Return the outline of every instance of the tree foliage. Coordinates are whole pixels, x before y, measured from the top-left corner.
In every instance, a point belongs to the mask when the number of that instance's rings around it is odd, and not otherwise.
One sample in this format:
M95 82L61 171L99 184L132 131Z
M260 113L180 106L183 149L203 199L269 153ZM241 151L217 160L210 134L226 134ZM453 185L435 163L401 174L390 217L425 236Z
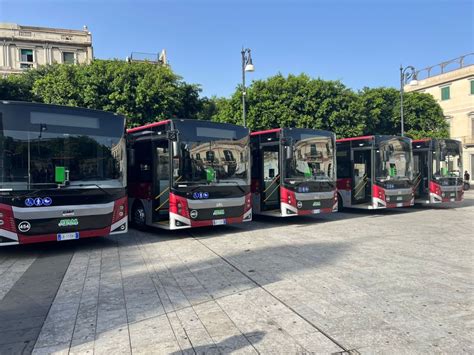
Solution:
M270 127L303 127L332 130L338 134L345 134L356 135L361 133L363 129L362 118L360 114L359 101L356 94L337 81L326 81L319 79L312 79L303 74L297 76L289 75L286 79L283 75L279 74L264 80L254 81L247 90L247 124L253 131ZM239 87L230 99L217 101L218 113L213 117L217 121L242 124L242 88Z
M400 92L393 88L364 88L359 94L362 104L362 115L364 116L365 124L364 134L381 134L396 135L400 134L401 129L400 106ZM432 96L428 94L415 92L404 93L404 128L406 135L412 138L434 137L443 138L449 137L449 127L445 119L441 108Z
M252 131L273 127L304 127L330 130L336 133L338 137L347 137L365 134L377 134L400 135L400 102L399 91L393 88L366 88L356 93L345 87L340 81L326 81L319 79L312 79L303 74L297 76L291 75L287 77L280 74L264 80L254 81L247 90L246 100L247 114L247 124ZM406 134L412 138L427 137L449 137L448 127L440 107L431 95L420 93L404 93L404 125ZM230 98L216 100L217 113L212 118L217 121L242 124L242 88L238 87Z
M116 60L95 60L89 65L57 64L27 71L21 75L12 75L0 81L0 99L32 101L90 108L120 113L126 116L130 127L172 117L204 119L242 124L242 87L237 87L231 98L199 98L200 87L186 82L169 68L148 63L127 62ZM247 115L247 124L251 130L257 130L278 127L303 127L332 130L340 137L354 136L364 134L400 134L400 102L399 91L393 88L366 88L356 93L337 81L329 81L311 78L305 74L285 76L278 74L263 80L256 80L246 89ZM448 127L440 107L430 94L416 93L405 93L404 100L405 131L409 137L449 137Z
M2 98L22 100L98 109L123 114L129 119L128 126L135 126L162 119L174 117L196 118L204 105L199 97L200 88L196 85L187 84L168 67L158 66L151 63L129 63L117 60L94 60L90 65L65 65L57 64L46 67L40 71L32 70L27 73L24 78L34 78L24 83L23 75L9 77L0 83L0 89L4 84L6 89L0 92ZM17 81L22 85L17 85Z

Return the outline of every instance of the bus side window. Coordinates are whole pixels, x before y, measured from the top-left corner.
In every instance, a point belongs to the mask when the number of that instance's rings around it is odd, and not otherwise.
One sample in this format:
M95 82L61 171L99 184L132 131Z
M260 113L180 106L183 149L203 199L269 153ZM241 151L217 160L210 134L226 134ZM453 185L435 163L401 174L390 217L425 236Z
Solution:
M336 156L337 158L337 178L350 178L351 176L351 163L349 153L349 149L345 149L341 146L338 145L337 150Z
M145 142L136 144L135 149L136 159L135 170L136 168L135 175L137 182L152 182L152 171L151 167L152 165L151 142Z

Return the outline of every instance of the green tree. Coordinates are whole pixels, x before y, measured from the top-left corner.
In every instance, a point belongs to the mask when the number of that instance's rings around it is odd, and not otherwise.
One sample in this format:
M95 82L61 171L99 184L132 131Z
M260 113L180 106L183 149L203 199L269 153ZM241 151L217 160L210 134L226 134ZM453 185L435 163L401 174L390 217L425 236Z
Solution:
M366 123L364 131L364 134L376 134L399 135L401 130L400 117L400 93L397 89L391 88L364 88L359 94L361 102L362 114ZM430 94L413 92L404 94L404 128L407 136L412 138L433 137L444 138L449 136L449 128L444 116L441 108Z
M357 95L338 81L326 81L319 79L312 79L305 74L284 76L279 74L264 80L254 81L247 90L247 123L250 129L257 130L272 127L303 127L332 130L340 136L357 135L362 133L364 124L361 114L360 101ZM216 102L218 113L213 117L216 121L242 124L242 115L241 88L239 87L230 99L222 99Z
M40 101L38 97L33 94L32 89L34 82L40 77L44 76L50 69L50 67L45 66L37 69L28 70L21 74L17 74L11 75L5 78L0 78L0 99L4 100L27 101Z
M129 63L117 60L96 60L88 65L54 65L48 73L35 81L32 88L33 93L41 102L99 109L123 114L129 118L128 126L136 126L162 119L174 117L196 118L201 108L201 103L199 97L200 88L196 85L191 85L186 83L168 67L158 66L151 63Z

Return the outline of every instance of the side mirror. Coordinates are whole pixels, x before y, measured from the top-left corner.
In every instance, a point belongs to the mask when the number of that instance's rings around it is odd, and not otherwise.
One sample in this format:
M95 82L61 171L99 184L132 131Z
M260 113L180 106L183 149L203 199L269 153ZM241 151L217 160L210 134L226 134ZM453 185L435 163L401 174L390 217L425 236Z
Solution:
M135 149L131 148L130 147L127 151L128 165L132 167L133 166L135 165Z
M286 146L285 149L285 156L287 160L292 159L293 157L293 146Z

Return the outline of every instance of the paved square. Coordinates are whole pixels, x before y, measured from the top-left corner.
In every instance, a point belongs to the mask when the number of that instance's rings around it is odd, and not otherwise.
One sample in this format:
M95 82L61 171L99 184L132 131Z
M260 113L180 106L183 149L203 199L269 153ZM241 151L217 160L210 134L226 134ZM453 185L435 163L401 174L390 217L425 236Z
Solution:
M254 222L241 225L179 232L131 230L127 236L0 249L0 353L31 351L36 354L104 354L135 353L139 354L300 353L474 353L474 192L467 192L463 203L450 208L441 207L400 209L391 211L350 211L331 215L288 219L257 218Z

